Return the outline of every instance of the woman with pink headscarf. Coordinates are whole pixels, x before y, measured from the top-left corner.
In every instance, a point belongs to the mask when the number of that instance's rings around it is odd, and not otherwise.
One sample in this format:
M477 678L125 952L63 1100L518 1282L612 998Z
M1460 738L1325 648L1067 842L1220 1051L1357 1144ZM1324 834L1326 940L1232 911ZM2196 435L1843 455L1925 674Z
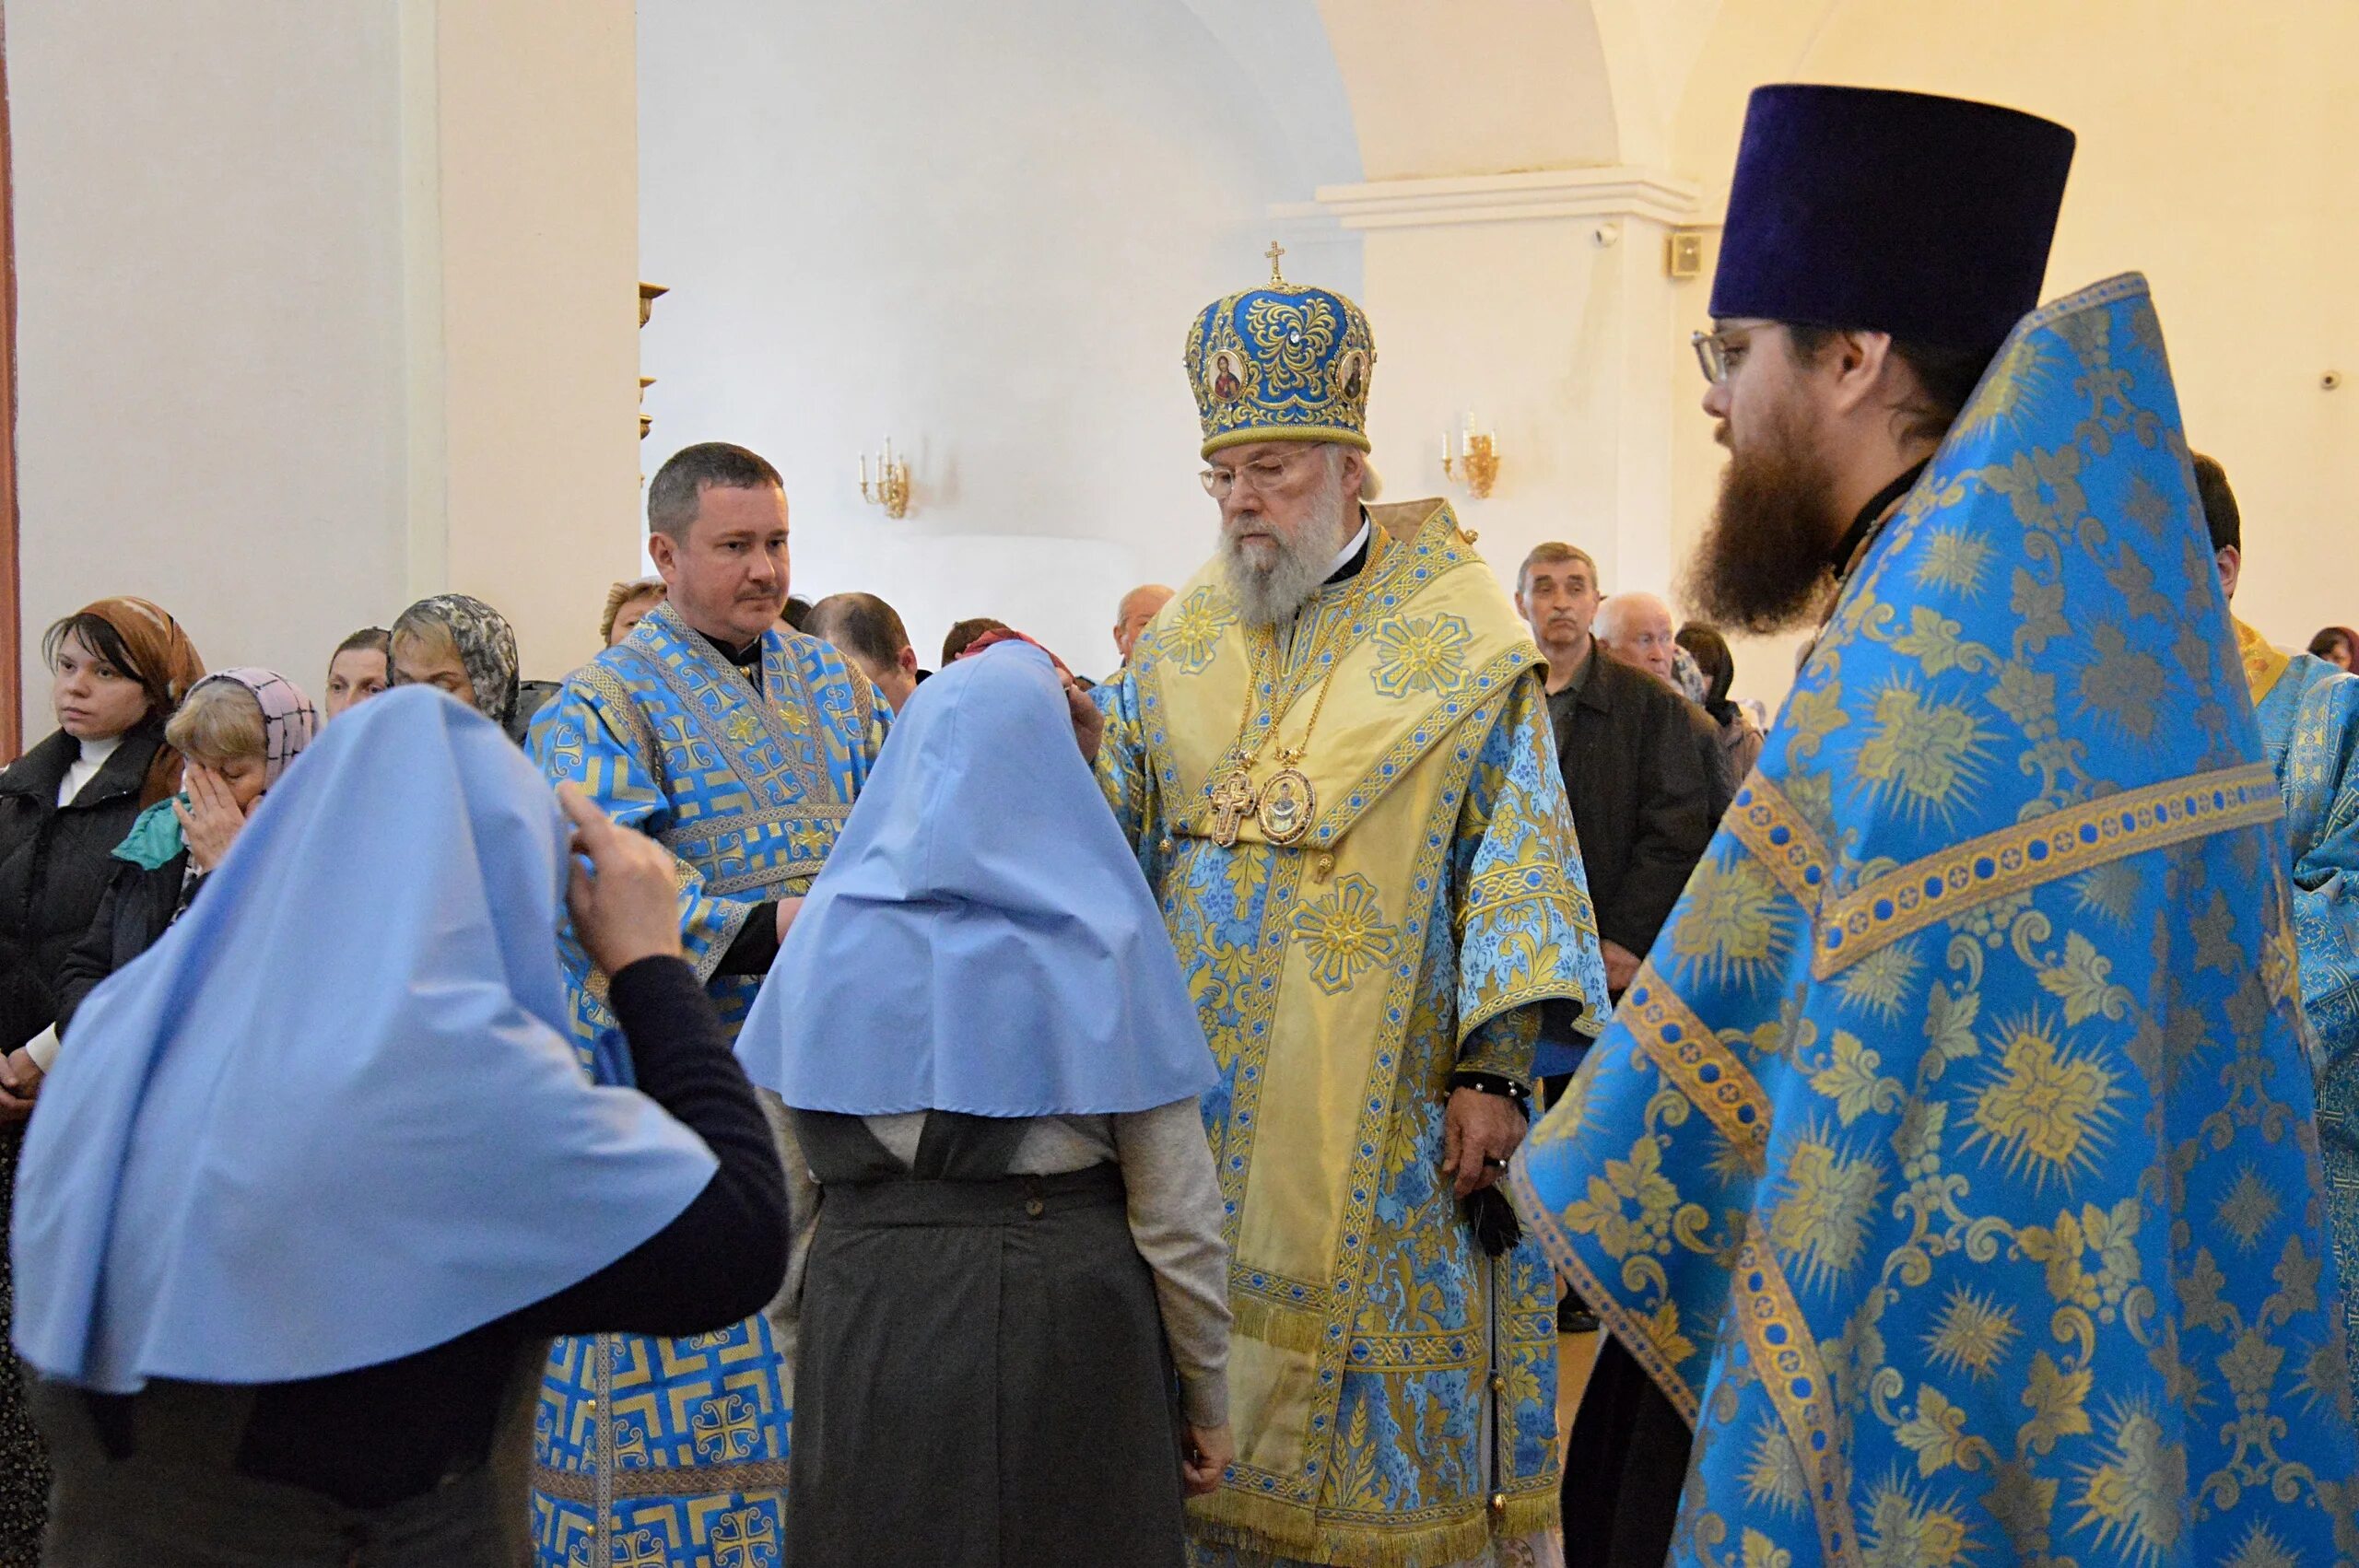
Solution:
M315 735L319 722L308 696L289 680L265 668L239 668L207 677L194 686L166 728L166 742L185 759L183 791L143 813L114 853L115 870L90 929L65 959L58 977L58 1019L53 1031L10 1054L0 1069L0 1097L32 1099L78 1006L99 983L147 950L183 912L235 841L255 805Z

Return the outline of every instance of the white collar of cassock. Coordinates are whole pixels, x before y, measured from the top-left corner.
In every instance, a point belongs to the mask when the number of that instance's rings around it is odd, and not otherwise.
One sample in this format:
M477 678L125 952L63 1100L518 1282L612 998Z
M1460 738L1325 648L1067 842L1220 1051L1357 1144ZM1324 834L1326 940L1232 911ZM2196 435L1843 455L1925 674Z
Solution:
M1361 526L1331 562L1327 577L1332 578L1335 572L1342 570L1368 542L1370 534L1370 522L1363 511Z

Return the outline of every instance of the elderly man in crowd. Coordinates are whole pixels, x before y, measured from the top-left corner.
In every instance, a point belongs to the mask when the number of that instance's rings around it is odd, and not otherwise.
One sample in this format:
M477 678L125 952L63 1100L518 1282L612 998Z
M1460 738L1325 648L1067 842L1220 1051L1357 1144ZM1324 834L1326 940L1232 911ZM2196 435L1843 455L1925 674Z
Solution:
M1236 1451L1220 1491L1193 1506L1198 1564L1533 1562L1556 1554L1554 1283L1493 1188L1526 1126L1543 1004L1565 1002L1592 1034L1606 989L1579 863L1549 749L1537 650L1444 502L1372 508L1364 422L1374 345L1360 309L1334 292L1272 281L1214 303L1195 322L1185 350L1221 525L1219 552L1140 638L1103 698L1099 777L1162 904L1223 1077L1203 1105L1227 1210L1236 1334L1229 1386Z
M804 630L833 646L871 681L888 711L897 715L929 673L921 669L900 617L888 603L874 594L849 591L826 597L814 603Z
M1120 602L1112 636L1123 663L1127 664L1136 641L1155 617L1175 594L1171 587L1149 583L1132 590Z

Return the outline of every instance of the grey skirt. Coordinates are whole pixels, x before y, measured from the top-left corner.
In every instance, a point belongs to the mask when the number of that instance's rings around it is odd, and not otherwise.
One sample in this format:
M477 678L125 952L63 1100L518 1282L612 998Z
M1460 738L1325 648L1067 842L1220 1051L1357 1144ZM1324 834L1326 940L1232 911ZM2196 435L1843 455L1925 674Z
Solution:
M51 1446L54 1474L43 1568L516 1568L530 1562L529 1471L534 1377L517 1379L522 1396L508 1401L488 1463L420 1495L383 1508L354 1510L310 1491L240 1474L234 1466L254 1395L252 1387L156 1381L129 1402L133 1450L118 1458L102 1439L88 1401L79 1389L30 1378L33 1409ZM534 1374L547 1346L541 1340L525 1360Z
M1130 1237L1120 1171L1109 1164L1065 1176L919 1180L905 1173L846 1181L844 1132L874 1142L856 1119L801 1116L797 1129L824 1189L804 1289L786 1521L789 1568L1031 1568L1059 1562L1176 1568L1185 1555L1176 1388L1149 1270Z

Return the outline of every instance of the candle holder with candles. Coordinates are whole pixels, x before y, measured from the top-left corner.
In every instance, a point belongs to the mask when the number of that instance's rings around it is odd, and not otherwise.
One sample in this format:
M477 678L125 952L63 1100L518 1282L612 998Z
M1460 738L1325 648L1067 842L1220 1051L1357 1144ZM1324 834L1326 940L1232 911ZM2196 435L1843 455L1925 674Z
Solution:
M881 505L888 518L898 520L907 516L910 493L910 474L907 461L895 459L892 439L888 435L883 441L874 482L872 486L869 454L863 451L860 458L860 483L863 500Z
M1489 497L1497 478L1500 460L1495 434L1486 427L1478 428L1476 418L1470 413L1465 418L1462 433L1455 434L1446 428L1442 444L1442 467L1446 477L1462 478L1471 495L1477 498Z

